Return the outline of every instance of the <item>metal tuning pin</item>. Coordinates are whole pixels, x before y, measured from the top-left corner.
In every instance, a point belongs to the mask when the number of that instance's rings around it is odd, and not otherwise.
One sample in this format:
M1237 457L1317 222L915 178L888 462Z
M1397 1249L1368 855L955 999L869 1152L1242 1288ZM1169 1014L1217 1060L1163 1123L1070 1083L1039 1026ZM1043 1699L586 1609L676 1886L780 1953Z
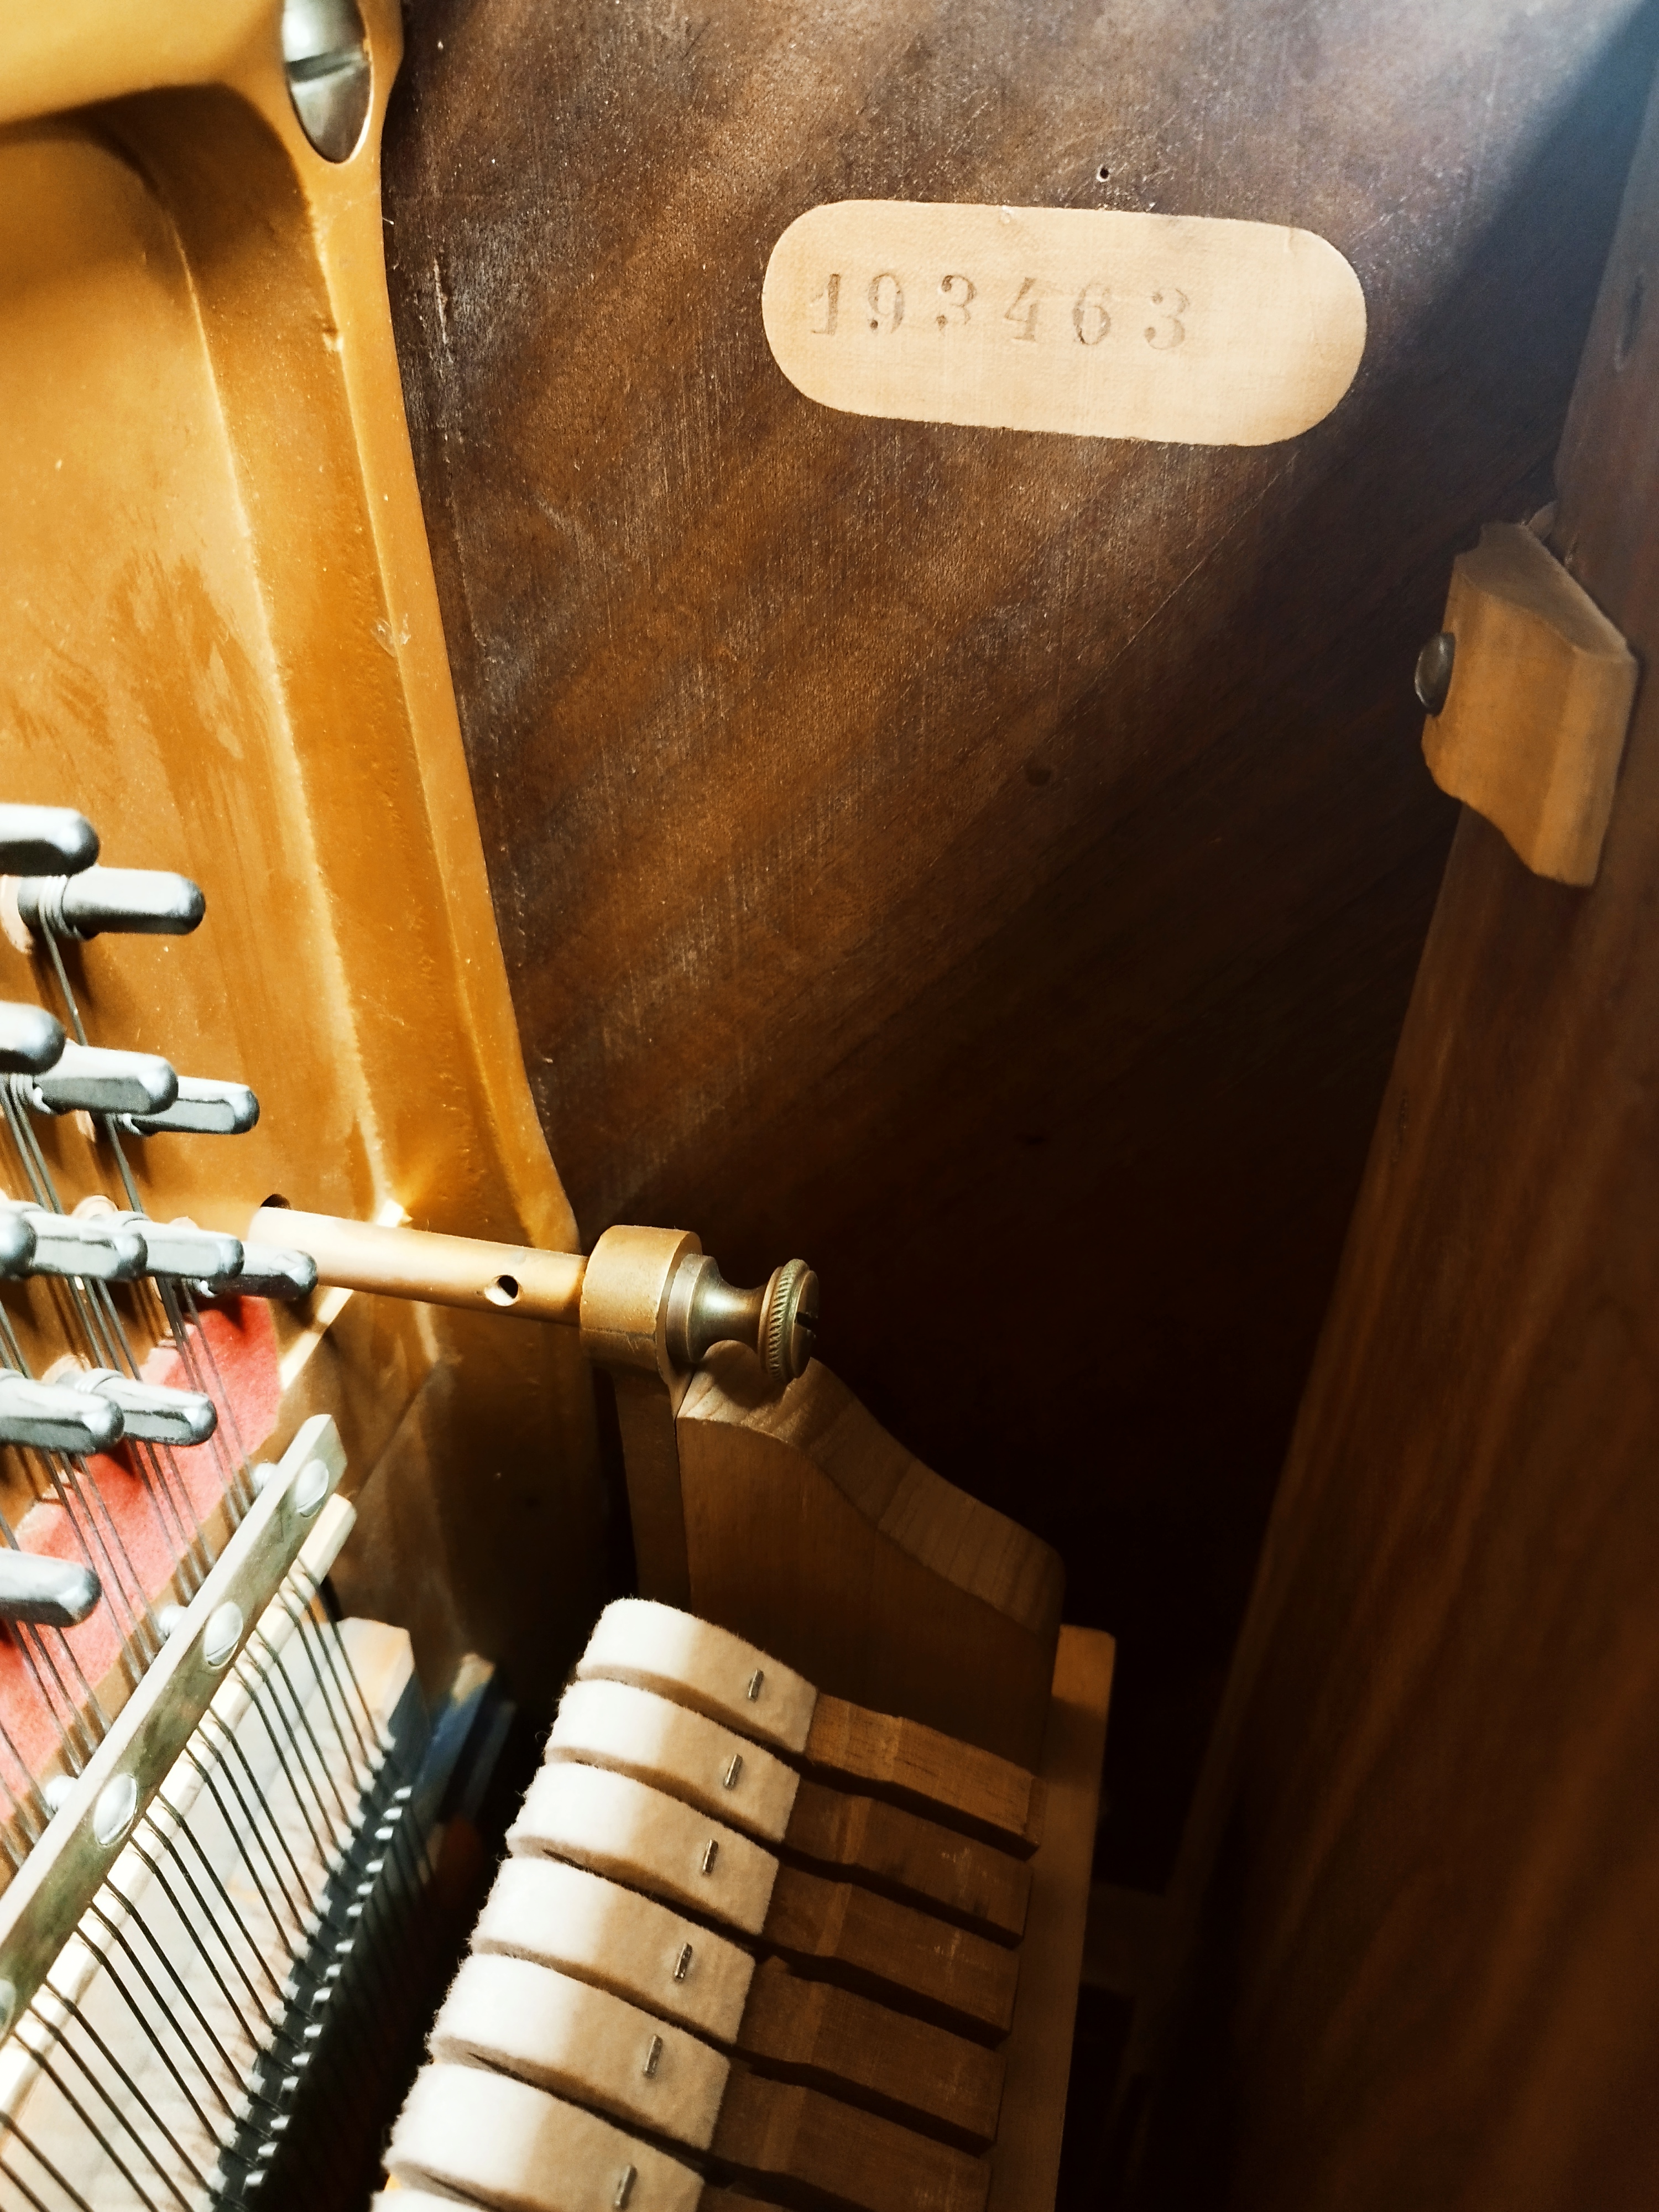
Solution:
M252 1242L244 1244L242 1272L233 1280L220 1285L210 1281L198 1281L194 1286L199 1294L210 1297L218 1295L221 1288L242 1295L287 1301L308 1295L317 1286L318 1265L311 1255Z
M60 1057L66 1040L61 1024L43 1008L26 1003L0 1002L0 1073L38 1074L52 1067Z
M116 1211L105 1201L83 1201L84 1212L77 1208L77 1218L89 1220L100 1229L122 1230L141 1236L146 1250L144 1272L154 1276L173 1276L225 1282L230 1285L241 1275L245 1250L240 1240L228 1234L204 1230L186 1220L165 1223L140 1213Z
M0 1619L57 1627L70 1626L86 1619L100 1602L101 1591L97 1575L83 1565L8 1548L0 1550Z
M60 1115L76 1110L111 1114L155 1115L172 1106L178 1094L178 1078L168 1063L159 1056L89 1048L69 1041L54 1065L39 1075L15 1079L23 1102L35 1111Z
M94 1395L116 1407L121 1413L127 1437L169 1445L187 1446L205 1443L216 1431L218 1413L212 1400L203 1394L143 1382L106 1369L82 1370L71 1381L68 1373L53 1369L53 1379L61 1379L76 1392Z
M258 1120L258 1100L250 1088L240 1084L179 1076L175 1103L161 1113L150 1115L131 1114L121 1116L119 1125L125 1132L142 1138L170 1132L209 1134L241 1134L252 1128Z
M204 918L206 902L200 888L185 877L161 871L104 868L94 866L71 875L29 875L19 881L16 896L20 920L34 933L86 941L103 933L181 935L194 930Z
M122 1410L109 1400L83 1391L33 1381L10 1370L0 1371L0 1443L25 1445L79 1455L106 1449L120 1439L125 1429Z
M9 1202L0 1208L0 1241L7 1232L5 1216L16 1214L33 1238L33 1249L27 1261L14 1270L18 1273L108 1281L133 1279L145 1270L146 1238L128 1224L111 1219L110 1224L58 1214L43 1208Z
M98 836L90 823L73 809L21 804L0 804L0 874L22 878L75 875L88 868L97 859L100 848Z
M695 1252L682 1260L670 1286L666 1317L667 1347L671 1358L681 1368L695 1368L716 1342L740 1341L757 1352L769 1381L788 1382L803 1373L811 1357L818 1317L818 1282L815 1273L803 1261L793 1260L775 1269L764 1286L742 1291L726 1282L711 1255Z
M8 1201L0 1200L0 1277L25 1277L30 1273L37 1246L36 1235L24 1207Z

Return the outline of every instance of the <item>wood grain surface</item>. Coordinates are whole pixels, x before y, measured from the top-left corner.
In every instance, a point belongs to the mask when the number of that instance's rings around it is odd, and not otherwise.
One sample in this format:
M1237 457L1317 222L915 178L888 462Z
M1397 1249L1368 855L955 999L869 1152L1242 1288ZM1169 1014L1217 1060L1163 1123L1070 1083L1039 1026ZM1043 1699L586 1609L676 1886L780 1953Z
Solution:
M1046 1801L1041 1778L996 1756L910 1719L871 1711L823 1692L817 1700L804 1756L808 1769L832 1777L842 1787L865 1788L1012 1852L1027 1856L1041 1840ZM1049 1705L1045 1701L1045 1741Z
M1115 1802L1146 1805L1159 1759L1178 1770L1136 1865L1152 1881L1182 1802L1182 1742L1201 1741L1330 1284L1454 820L1422 767L1409 674L1461 545L1540 504L1638 117L1655 24L1632 0L1170 6L1166 0L898 0L878 10L799 0L683 7L656 0L424 0L386 138L386 239L410 423L493 887L532 1084L585 1237L620 1218L693 1225L736 1281L802 1251L823 1274L826 1358L908 1446L1059 1547L1071 1568L1073 1616L1116 1630L1125 1653L1121 1754L1146 1756ZM807 207L848 196L1148 210L1297 224L1330 240L1364 286L1369 348L1353 390L1325 423L1287 447L1225 453L868 420L814 406L776 370L760 325L760 282L775 239Z
M932 1912L1012 1944L1023 1933L1031 1886L1030 1867L1006 1852L889 1803L801 1778L799 1782L782 1850L817 1870L841 1869Z
M1218 2070L1188 2075L1146 2203L1376 2212L1405 2205L1562 2212L1659 2200L1659 2115L1650 2079L1659 2025L1659 1802L1653 1741L1659 1703L1659 698L1651 679L1659 634L1659 106L1654 108L1587 348L1562 454L1553 549L1629 640L1645 669L1596 884L1583 891L1539 879L1474 813L1458 830L1241 1647L1249 1662L1228 1712L1234 1735L1231 1821L1212 1894L1208 2034L1194 2027L1185 2058L1209 2048ZM1180 2155L1208 2135L1207 2172Z
M1035 1767L1041 1750L1061 1609L1063 1572L1055 1553L1023 1528L935 1474L882 1428L837 1378L817 1360L775 1397L743 1346L720 1346L688 1387L674 1425L690 1602L697 1613L776 1657L828 1693L940 1732L951 1767ZM638 1431L624 1376L618 1392L631 1497L638 1497ZM821 1697L812 1733L822 1735L826 1707Z
M763 2080L739 2065L732 2067L709 2154L717 2171L828 2212L983 2212L990 2179L987 2165L967 2152L917 2134L897 2122L842 2102L804 2085Z
M994 2172L988 2212L1053 2212L1061 2164L1062 2138L1089 1906L1088 1882L1099 1808L1102 1761L1114 1686L1115 1646L1104 1633L1067 1626L1059 1641L1042 1774L1049 1808L1044 1838L1035 1856L1032 1902L1020 1954L1021 1976L1009 2042L1001 2118L990 2160Z
M1019 1953L850 1883L830 1881L794 1867L780 1867L763 1932L763 1944L790 1962L801 1962L890 2006L994 2045L1006 2034L1012 2020L1020 1964Z
M764 2072L799 2080L971 2149L983 2150L995 2136L1005 2070L1003 2056L927 2022L897 2013L830 1982L799 1978L777 1960L769 1958L757 1966L734 2045L738 2054Z

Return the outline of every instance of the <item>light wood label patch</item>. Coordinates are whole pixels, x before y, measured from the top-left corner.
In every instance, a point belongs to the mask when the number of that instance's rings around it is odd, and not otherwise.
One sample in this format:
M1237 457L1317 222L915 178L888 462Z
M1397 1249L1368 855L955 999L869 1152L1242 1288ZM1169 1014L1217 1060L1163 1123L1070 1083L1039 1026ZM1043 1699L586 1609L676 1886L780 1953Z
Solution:
M1340 252L1314 233L1263 223L1123 211L848 201L813 208L787 228L773 250L762 292L765 332L780 368L805 395L836 410L892 418L1186 443L1258 446L1291 437L1322 420L1348 390L1364 350L1366 309L1358 277Z

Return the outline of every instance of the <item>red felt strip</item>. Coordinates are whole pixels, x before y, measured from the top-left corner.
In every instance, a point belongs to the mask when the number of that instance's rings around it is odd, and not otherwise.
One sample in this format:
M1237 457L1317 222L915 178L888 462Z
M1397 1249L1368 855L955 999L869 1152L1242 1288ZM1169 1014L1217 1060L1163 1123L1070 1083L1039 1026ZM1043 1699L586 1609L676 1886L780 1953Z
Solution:
M269 1304L261 1299L233 1297L204 1309L190 1339L191 1361L170 1342L153 1349L140 1370L145 1382L206 1392L219 1408L219 1431L206 1444L191 1448L129 1447L88 1458L78 1498L66 1488L69 1506L46 1500L32 1506L15 1534L23 1551L91 1564L104 1585L104 1601L78 1628L31 1632L26 1648L12 1628L0 1632L0 1721L10 1746L0 1742L0 1776L15 1793L22 1784L18 1761L38 1775L60 1747L59 1726L112 1668L135 1613L165 1590L194 1528L219 1504L235 1466L268 1441L277 1423L281 1395L278 1352Z

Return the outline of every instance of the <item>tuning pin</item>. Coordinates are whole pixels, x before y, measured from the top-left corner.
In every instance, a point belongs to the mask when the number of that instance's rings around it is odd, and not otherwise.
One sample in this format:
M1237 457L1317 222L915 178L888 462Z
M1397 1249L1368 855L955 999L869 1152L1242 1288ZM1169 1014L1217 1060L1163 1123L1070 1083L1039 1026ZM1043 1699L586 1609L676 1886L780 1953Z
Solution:
M188 1446L204 1443L215 1433L218 1415L213 1400L202 1394L142 1382L103 1368L78 1372L70 1387L79 1392L92 1393L116 1406L122 1416L126 1437L163 1444Z
M33 1206L7 1200L0 1206L0 1249L3 1247L9 1217L16 1217L33 1237L33 1248L26 1262L16 1267L16 1273L101 1280L129 1280L143 1273L146 1261L146 1238L123 1220L106 1227L99 1222L72 1218Z
M252 1242L243 1246L243 1266L240 1273L232 1280L221 1284L203 1280L194 1285L198 1295L210 1297L228 1292L270 1299L292 1300L309 1294L316 1286L318 1273L316 1261L309 1255Z
M84 1201L76 1216L103 1231L124 1230L141 1237L147 1253L143 1271L151 1275L226 1279L234 1288L243 1267L243 1246L234 1236L202 1229L185 1219L167 1224L141 1213L115 1210L106 1200Z
M37 1239L24 1208L0 1199L0 1276L20 1277L28 1275L35 1254Z
M179 1079L169 1064L159 1056L86 1047L69 1041L54 1065L36 1077L18 1079L16 1087L25 1103L36 1111L60 1115L78 1109L98 1113L154 1115L172 1105L178 1093Z
M43 1008L25 1003L0 1002L0 1073L39 1074L53 1066L62 1054L65 1040L61 1024Z
M36 1382L9 1370L0 1373L0 1443L28 1445L78 1455L106 1449L122 1437L125 1425L121 1409L109 1400L82 1391Z
M16 877L72 876L88 868L96 860L100 848L97 833L84 817L72 809L20 804L0 804L0 873Z
M0 1619L64 1628L85 1620L100 1601L101 1590L97 1576L85 1565L8 1548L0 1549Z
M205 899L198 886L185 877L165 872L89 866L76 875L26 875L16 886L19 918L33 933L87 940L104 933L173 935L187 934L201 922L205 912Z
M257 1097L247 1086L234 1083L179 1076L176 1103L159 1114L121 1115L119 1125L127 1133L143 1137L167 1133L240 1134L254 1127L260 1113Z

